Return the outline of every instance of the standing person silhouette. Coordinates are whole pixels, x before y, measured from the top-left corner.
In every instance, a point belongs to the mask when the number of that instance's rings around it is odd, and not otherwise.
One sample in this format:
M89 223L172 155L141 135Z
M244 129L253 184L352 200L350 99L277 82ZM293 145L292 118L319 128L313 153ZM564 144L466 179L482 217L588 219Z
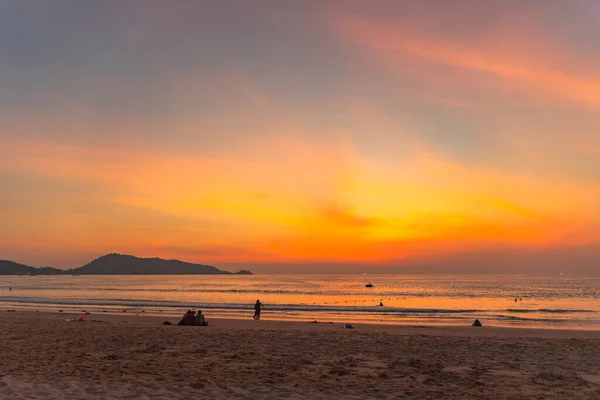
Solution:
M265 308L264 307L260 301L258 299L254 306L255 312L254 317L252 317L256 320L260 320L260 318L261 308Z

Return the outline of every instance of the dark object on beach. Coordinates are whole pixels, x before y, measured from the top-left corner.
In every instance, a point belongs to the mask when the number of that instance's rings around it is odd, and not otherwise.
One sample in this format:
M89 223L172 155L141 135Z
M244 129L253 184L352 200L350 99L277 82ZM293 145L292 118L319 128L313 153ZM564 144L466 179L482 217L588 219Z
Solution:
M193 311L187 313L185 319L185 325L195 325L195 314L197 314Z
M165 321L161 324L164 325L172 325L171 322L167 321Z
M383 307L383 303L381 301L379 305L381 307Z
M261 308L265 308L259 300L257 300L254 306L255 312L253 319L257 320L261 320L260 319Z
M195 325L195 312L191 310L188 310L183 316L178 325Z
M354 329L354 328L352 324L345 324L344 327L346 329Z
M208 322L205 319L204 315L203 315L201 310L198 310L197 314L195 318L195 325L198 326L208 326Z
M91 313L86 311L85 314L86 315L91 315Z
M123 312L127 312L128 311L124 309Z
M477 319L476 319L472 325L472 326L477 327L483 327L482 323Z
M16 310L7 310L7 312L16 312Z
M59 313L62 313L64 311L62 310L58 310Z
M369 283L364 286L367 288L373 288L374 286L373 287L372 283Z

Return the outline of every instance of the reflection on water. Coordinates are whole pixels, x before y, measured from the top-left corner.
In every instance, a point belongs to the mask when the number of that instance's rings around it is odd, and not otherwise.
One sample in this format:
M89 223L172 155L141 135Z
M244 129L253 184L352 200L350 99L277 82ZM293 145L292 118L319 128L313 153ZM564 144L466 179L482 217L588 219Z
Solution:
M382 323L439 324L467 324L475 318L482 319L486 325L505 326L526 326L585 329L600 329L600 278L520 276L399 275L340 275L203 276L0 276L0 308L39 308L103 312L129 312L149 314L177 315L186 308L204 308L209 315L236 318L251 318L253 303L258 299L266 305L264 319L308 320ZM373 288L364 287L367 282L373 283Z

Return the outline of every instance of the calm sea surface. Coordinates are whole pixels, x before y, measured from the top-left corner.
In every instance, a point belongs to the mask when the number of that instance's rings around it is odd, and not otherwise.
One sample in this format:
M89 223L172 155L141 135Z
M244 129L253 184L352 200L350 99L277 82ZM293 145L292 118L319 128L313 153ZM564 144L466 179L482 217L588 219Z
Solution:
M0 309L57 310L98 313L127 313L149 315L163 315L167 318L175 319L188 309L202 309L207 317L252 318L253 303L258 299L266 305L261 319L358 323L425 324L468 325L477 317L487 326L505 326L582 329L600 329L600 277L539 276L383 275L289 275L204 276L0 276ZM366 283L372 283L374 288L365 288Z

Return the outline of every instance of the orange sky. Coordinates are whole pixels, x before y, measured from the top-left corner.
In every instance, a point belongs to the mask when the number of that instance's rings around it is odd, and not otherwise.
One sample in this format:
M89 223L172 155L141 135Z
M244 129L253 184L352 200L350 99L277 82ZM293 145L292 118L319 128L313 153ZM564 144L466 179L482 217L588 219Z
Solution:
M264 2L264 9L231 2L206 7L127 3L100 11L89 4L47 9L52 17L42 20L36 7L9 1L0 17L0 27L13 35L0 35L0 48L7 48L5 66L0 69L0 150L0 258L37 265L75 267L108 252L181 259L227 267L245 266L258 272L514 272L551 273L564 270L593 274L600 249L600 56L595 50L600 31L600 8L595 2L509 2L493 5L460 0L461 7L435 7L434 0L415 4L347 2L308 2L302 10L287 2ZM25 34L17 27L38 21L39 25ZM98 16L90 26L82 23L90 14Z

